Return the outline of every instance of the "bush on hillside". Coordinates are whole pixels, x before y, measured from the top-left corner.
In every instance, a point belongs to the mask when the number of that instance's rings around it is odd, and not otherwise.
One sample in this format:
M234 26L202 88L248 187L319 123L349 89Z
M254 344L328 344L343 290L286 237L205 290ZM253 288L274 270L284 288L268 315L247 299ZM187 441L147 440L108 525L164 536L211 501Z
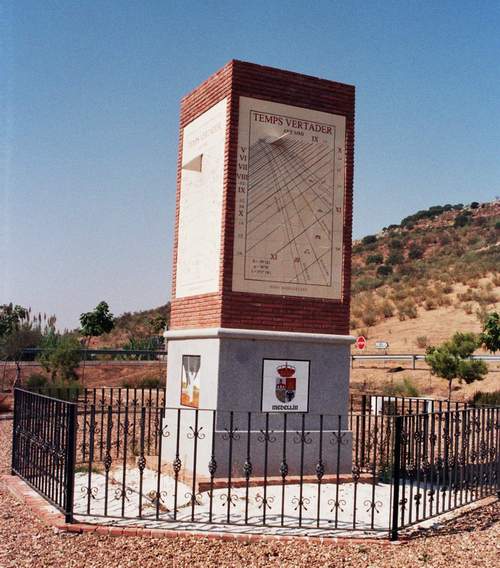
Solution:
M377 276L384 277L388 276L392 274L393 270L392 266L386 265L380 265L377 269Z
M412 260L416 260L422 258L424 252L422 248L415 244L410 247L408 254L408 258Z
M464 214L460 214L462 215L457 215L454 222L454 227L464 227L470 223L470 217Z
M397 251L395 251L390 253L386 261L387 264L393 266L401 264L404 262L404 256L401 252Z
M367 235L362 239L362 243L365 245L367 245L375 243L377 240L377 236L375 235Z
M366 261L366 265L374 264L378 265L383 263L383 255L378 253L376 254L368 255Z
M426 335L421 335L423 336L417 336L416 341L417 346L422 349L426 348L428 345L428 339Z

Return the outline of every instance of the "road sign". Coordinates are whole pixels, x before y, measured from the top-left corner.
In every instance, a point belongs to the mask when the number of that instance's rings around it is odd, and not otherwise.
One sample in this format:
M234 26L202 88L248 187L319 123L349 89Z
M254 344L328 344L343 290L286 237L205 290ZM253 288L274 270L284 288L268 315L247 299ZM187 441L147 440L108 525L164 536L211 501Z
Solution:
M375 343L375 348L378 349L388 349L389 347L389 343L385 341L379 341Z
M360 350L364 350L366 348L367 342L366 338L363 336L358 336L355 343L356 348Z

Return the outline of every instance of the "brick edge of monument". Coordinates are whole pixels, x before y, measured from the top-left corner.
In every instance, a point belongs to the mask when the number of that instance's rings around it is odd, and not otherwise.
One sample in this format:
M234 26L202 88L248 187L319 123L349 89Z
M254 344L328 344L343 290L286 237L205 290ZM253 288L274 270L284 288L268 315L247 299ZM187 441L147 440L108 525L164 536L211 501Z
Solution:
M354 108L355 90L353 86L241 61L233 60L183 98L181 104L179 147L177 169L177 185L172 288L175 292L177 255L183 128L227 96L228 100L224 164L224 180L221 257L221 272L218 292L177 299L173 298L170 325L171 329L207 328L212 327L237 328L314 333L348 334L350 294L354 146ZM346 159L343 238L343 283L341 301L232 291L235 195L239 101L240 96L256 98L346 116Z

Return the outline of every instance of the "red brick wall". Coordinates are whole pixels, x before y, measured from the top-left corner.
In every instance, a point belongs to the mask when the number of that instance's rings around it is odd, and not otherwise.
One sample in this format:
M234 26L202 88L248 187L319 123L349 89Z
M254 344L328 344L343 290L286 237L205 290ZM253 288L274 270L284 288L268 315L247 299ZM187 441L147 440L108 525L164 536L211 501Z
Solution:
M222 327L287 331L347 334L349 330L349 313L351 266L352 201L354 152L354 87L347 85L281 70L238 61L231 61L181 101L180 139L177 184L177 206L175 224L173 290L175 290L175 270L177 258L177 243L181 170L182 130L186 125L227 96L228 100L228 128L226 136L224 183L220 287L217 293L172 300L171 329L206 327ZM342 300L333 300L290 297L232 291L232 270L239 101L240 96L251 97L346 116L346 163L343 250L343 287Z

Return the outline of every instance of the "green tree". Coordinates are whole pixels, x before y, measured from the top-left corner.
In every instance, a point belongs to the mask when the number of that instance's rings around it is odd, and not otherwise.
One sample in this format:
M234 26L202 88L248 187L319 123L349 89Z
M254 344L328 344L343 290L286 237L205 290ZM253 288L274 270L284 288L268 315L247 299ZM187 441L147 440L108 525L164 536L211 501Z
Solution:
M114 327L114 318L112 313L110 313L108 303L102 300L93 311L82 313L80 317L81 330L80 331L85 338L85 349L83 362L82 379L82 383L84 383L86 356L87 351L92 337L99 337L105 333L109 333Z
M50 374L53 383L67 381L74 381L78 379L76 371L80 361L80 344L77 338L70 334L60 334L51 329L42 339L41 346L43 350L39 355L38 359L43 368Z
M19 305L9 304L0 305L0 340L8 336L18 329L21 325L28 317L28 310Z
M81 330L81 334L87 338L102 336L105 333L109 333L114 327L114 319L113 314L110 313L108 304L104 301L101 301L93 311L82 313L80 317Z
M481 344L492 353L496 353L500 348L500 317L498 312L493 312L488 315L484 323L482 332L480 336Z
M427 349L426 354L426 361L429 365L433 374L448 381L448 399L451 400L452 383L454 379L464 380L468 384L478 380L482 380L487 373L488 370L486 365L483 361L471 360L470 357L479 345L479 338L473 333L464 333L458 332L453 335L451 340L445 342L439 346L432 346Z

